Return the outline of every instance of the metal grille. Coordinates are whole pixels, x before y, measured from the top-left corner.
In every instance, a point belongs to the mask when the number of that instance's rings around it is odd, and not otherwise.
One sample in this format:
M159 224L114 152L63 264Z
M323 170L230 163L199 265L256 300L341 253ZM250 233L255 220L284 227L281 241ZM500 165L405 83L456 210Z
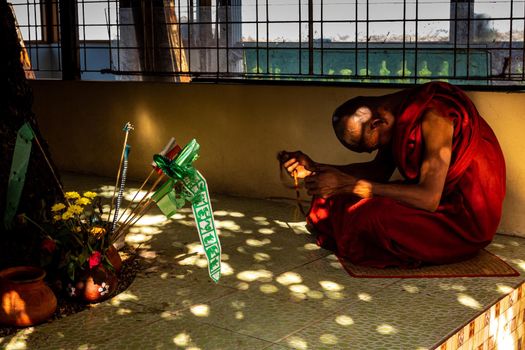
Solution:
M431 80L446 80L457 84L518 86L525 85L525 49L524 44L525 0L360 0L347 2L342 0L229 0L47 0L19 0L13 1L21 31L37 78L71 78L114 80L163 80L184 82L201 79L301 80L395 84L421 83ZM62 3L74 3L69 8Z

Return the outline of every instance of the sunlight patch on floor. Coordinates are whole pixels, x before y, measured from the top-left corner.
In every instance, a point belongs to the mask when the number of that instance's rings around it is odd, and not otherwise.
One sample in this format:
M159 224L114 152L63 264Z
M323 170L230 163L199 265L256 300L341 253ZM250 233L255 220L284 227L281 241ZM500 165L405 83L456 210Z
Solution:
M236 276L239 280L247 282L252 282L256 281L265 282L269 282L272 280L273 274L272 272L268 270L261 269L259 270L249 270L243 271L237 274Z
M377 325L376 331L381 334L386 335L396 334L398 331L394 326L387 324L382 324L378 326Z
M497 288L497 291L501 294L505 294L505 295L510 293L515 289L510 286L504 284L498 283L496 284Z
M308 343L303 339L299 337L293 336L288 339L287 340L288 345L293 349L304 350L308 349Z
M459 302L463 305L471 308L476 310L480 310L482 309L482 305L475 299L471 296L466 294L460 293L459 293L457 297L458 302Z
M279 290L280 289L276 286L272 284L263 284L259 286L259 290L263 293L266 294L273 294L278 292Z
M110 304L117 307L121 305L122 302L137 301L139 300L138 296L134 294L128 290L127 290L123 292L122 292L114 297L110 300Z
M412 294L419 293L420 291L419 287L418 287L414 285L403 284L402 286L405 291Z
M189 334L185 332L182 332L173 337L173 343L178 346L181 347L185 347L189 346L192 340Z
M262 262L271 260L271 256L269 254L262 252L256 252L258 253L254 253L253 256L254 260L258 262Z
M347 315L338 315L335 320L336 323L342 326L349 326L354 324L354 320L349 316Z
M190 307L190 312L194 315L198 317L208 317L210 314L210 309L209 305L205 304L197 304L199 305L194 305Z
M283 285L288 286L288 285L302 283L303 281L302 277L297 273L295 272L287 272L278 276L276 279L277 282Z
M319 338L320 342L327 345L334 345L338 343L338 339L336 335L332 334L322 334Z
M9 341L9 342L4 346L10 350L24 350L29 349L27 346L27 341L28 339L35 330L35 328L33 327L28 327L19 332L12 338Z
M342 291L344 288L344 286L336 282L325 280L321 280L323 281L319 281L319 283L324 290L329 291Z
M267 238L263 239L256 239L250 238L245 241L248 246L257 247L261 247L272 243L272 241L271 240Z
M373 299L371 295L367 293L358 293L358 299L362 301L369 302L373 300L371 299Z

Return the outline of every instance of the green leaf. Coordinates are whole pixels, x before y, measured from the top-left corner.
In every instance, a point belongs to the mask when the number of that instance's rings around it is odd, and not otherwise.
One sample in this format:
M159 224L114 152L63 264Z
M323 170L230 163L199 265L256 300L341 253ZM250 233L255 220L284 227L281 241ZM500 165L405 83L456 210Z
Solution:
M67 267L67 273L69 277L73 282L75 278L75 264L72 262L70 262Z
M108 258L107 255L104 255L104 261L107 265L108 268L113 272L115 272L115 268L114 267Z

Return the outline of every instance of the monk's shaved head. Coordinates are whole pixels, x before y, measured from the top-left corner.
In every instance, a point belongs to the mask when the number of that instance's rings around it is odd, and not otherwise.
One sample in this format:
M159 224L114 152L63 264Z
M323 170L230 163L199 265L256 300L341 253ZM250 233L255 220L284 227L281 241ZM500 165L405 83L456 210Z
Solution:
M342 144L346 147L354 151L359 152L368 151L368 144L366 138L367 126L374 116L374 111L375 101L373 97L365 97L359 96L344 103L335 110L332 117L332 121L335 133Z

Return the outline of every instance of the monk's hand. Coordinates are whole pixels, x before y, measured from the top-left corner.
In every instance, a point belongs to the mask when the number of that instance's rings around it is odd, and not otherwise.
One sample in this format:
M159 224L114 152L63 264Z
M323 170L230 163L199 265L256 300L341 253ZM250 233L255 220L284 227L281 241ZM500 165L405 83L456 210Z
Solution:
M296 172L296 176L301 179L305 178L311 175L313 171L316 167L317 163L312 160L309 156L300 151L295 151L291 152L285 151L281 151L278 155L278 159L281 164L286 170L291 177L295 171Z
M324 198L340 194L353 194L363 198L368 198L372 197L372 192L371 185L368 181L359 179L354 176L343 172L333 167L325 166L318 166L314 173L305 179L305 186L307 189L309 195L318 196Z

